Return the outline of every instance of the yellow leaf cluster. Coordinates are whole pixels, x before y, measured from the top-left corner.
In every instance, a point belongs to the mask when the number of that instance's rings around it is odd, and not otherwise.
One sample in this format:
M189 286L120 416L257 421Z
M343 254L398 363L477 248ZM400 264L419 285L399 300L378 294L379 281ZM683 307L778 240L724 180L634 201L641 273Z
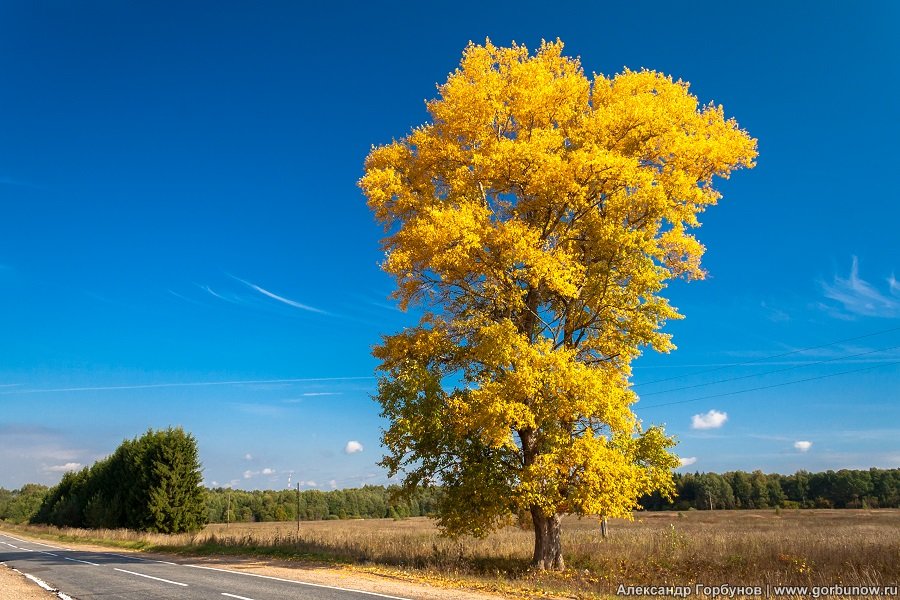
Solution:
M654 427L643 432L630 407L637 397L628 387L631 361L648 345L662 352L674 348L662 325L680 315L660 294L671 277L701 278L703 246L690 231L700 225L699 214L721 198L713 179L755 164L756 143L720 106L699 104L686 83L647 69L587 78L578 60L564 56L562 42L544 42L533 55L524 46L498 47L489 43L467 46L460 65L427 105L432 120L405 137L370 151L360 184L378 221L385 227L383 269L397 278L396 296L404 307L418 303L428 311L419 325L386 339L376 350L383 376L379 396L388 421L386 466L416 482L442 480L447 490L446 523L449 529L485 530L506 511L536 506L545 512L622 515L635 506L636 498L653 489L666 489L675 458L666 450L673 442ZM483 508L478 518L452 508L475 494Z

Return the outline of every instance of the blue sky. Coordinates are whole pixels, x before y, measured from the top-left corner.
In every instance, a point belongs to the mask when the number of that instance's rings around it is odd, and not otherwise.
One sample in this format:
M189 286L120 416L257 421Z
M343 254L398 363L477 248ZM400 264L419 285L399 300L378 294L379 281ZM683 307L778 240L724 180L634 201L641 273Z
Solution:
M687 318L669 325L679 349L668 356L648 354L636 363L637 412L645 423L666 423L690 469L786 471L900 465L900 252L896 182L900 133L900 10L896 3L643 3L617 7L594 3L380 3L218 2L160 3L8 1L0 10L0 486L56 482L64 470L89 464L149 427L182 426L198 438L207 483L248 488L283 487L291 480L322 489L382 482L379 408L370 398L374 388L372 345L415 319L396 310L387 298L393 285L378 269L380 233L356 185L370 145L388 142L428 119L423 103L455 67L468 40L535 45L560 37L589 73L648 67L688 80L701 102L716 101L759 141L759 166L723 182L724 200L706 214L699 236L707 246L707 281L672 284L667 293Z

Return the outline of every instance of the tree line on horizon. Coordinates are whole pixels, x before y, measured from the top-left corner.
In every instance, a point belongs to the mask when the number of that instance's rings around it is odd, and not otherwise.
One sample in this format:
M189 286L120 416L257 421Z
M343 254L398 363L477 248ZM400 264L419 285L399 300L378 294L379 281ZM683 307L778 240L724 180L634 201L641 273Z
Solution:
M799 471L791 475L738 471L723 473L697 473L675 474L675 496L669 501L656 494L645 497L640 501L645 510L714 510L783 508L787 509L828 508L900 508L900 469L872 469L866 470L832 470L815 473ZM290 489L248 491L224 488L200 489L204 498L198 523L292 521L297 519L298 507L301 521L365 518L402 518L434 515L441 491L440 487L418 488L412 495L402 496L396 486L367 485L363 487L328 491L306 490L299 493ZM70 501L59 503L63 497L71 497L73 480L80 474L69 474L59 485L51 488L37 484L28 484L17 490L0 489L0 520L16 523L50 523L41 509L57 506L57 516L76 503ZM76 527L110 527L102 521L83 520ZM135 529L147 528L138 526L117 525Z
M440 492L440 487L418 488L410 495L402 495L396 486L367 485L361 488L343 489L327 491L315 490L304 490L298 494L296 490L263 490L249 491L220 488L207 490L209 523L273 521L292 521L297 519L299 508L300 520L331 520L361 518L389 518L400 519L409 517L428 516L435 514Z
M868 470L831 470L814 473L801 470L791 475L766 474L759 470L751 472L737 471L722 473L690 473L674 475L676 493L672 499L663 498L658 492L642 499L641 504L646 510L731 509L801 508L900 508L900 469L882 469L872 468Z

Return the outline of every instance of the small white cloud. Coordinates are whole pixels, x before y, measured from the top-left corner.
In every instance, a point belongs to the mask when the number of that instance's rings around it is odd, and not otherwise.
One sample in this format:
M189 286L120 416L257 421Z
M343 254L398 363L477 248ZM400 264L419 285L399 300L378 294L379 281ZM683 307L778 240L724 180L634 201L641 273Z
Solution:
M269 468L265 468L260 472L264 475L272 475L276 473L275 469Z
M253 456L249 453L248 453L244 455L245 460L249 461L253 460Z
M811 447L813 445L811 441L796 441L793 445L793 447L801 452L807 452Z
M318 483L316 481L312 480L307 480L309 481L304 481L298 482L302 485L304 485L310 487L318 487Z
M692 417L692 422L691 427L694 429L712 429L721 427L728 419L727 413L712 409L704 414L697 414Z
M80 463L76 462L69 462L61 465L57 465L47 466L42 469L46 472L57 473L63 473L67 472L76 471L82 469L84 465Z
M351 454L358 453L363 451L363 446L360 442L353 440L347 442L344 450L347 455Z
M259 474L257 471L246 470L243 474L243 478L245 479L249 479Z
M698 461L696 457L684 457L679 459L680 461L680 467L689 466L694 464Z
M333 479L329 481L329 485L331 488L332 489L336 489L337 487L337 481Z

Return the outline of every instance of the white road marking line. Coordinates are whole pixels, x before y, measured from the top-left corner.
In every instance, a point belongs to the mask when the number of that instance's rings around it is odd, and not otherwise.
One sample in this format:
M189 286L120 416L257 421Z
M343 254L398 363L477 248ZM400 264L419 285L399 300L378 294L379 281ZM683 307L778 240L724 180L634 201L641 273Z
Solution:
M145 562L151 562L164 564L172 566L180 566L176 563L165 561L149 559L134 556L117 554L113 553L104 553L110 556L113 556Z
M37 551L39 553L55 557L59 557L69 561L77 562L94 566L100 566L99 564L77 559L61 556L60 555L44 551Z
M31 540L21 539L11 535L7 534L3 534L4 536L19 542L30 543L58 550L72 550L69 548L65 548L51 545Z
M255 577L300 585L350 592L395 600L412 600L408 598L355 589L339 587L281 578L252 573L242 572L198 565L186 564L182 566L233 574Z
M77 562L93 566L100 566L99 564L87 561L72 558L66 557L61 557L69 561Z
M188 587L188 584L173 581L144 574L139 573L117 568L114 568L114 570L138 576L180 586L184 587Z
M11 569L24 576L38 585L42 588L52 593L56 593L57 597L61 600L75 600L75 599L62 592L57 589L50 586L45 582L34 576L23 572L15 568Z
M23 575L27 578L35 583L40 586L44 590L52 592L58 591L40 579L30 574L19 571L17 569L13 569L15 570Z
M107 556L113 556L145 562L151 562L175 566L179 564L172 562L142 558L135 556L124 555L113 553L97 553ZM6 535L11 539L21 542L31 543L59 550L78 552L76 549L53 546L34 541L21 539ZM80 562L94 566L100 566L99 564L71 558L61 557L71 561ZM1 542L15 549L32 552L36 550L14 546L6 542ZM52 554L52 556L57 556Z
M250 598L249 598L232 594L228 593L222 593L221 595L228 597L234 598L240 600L255 600Z

